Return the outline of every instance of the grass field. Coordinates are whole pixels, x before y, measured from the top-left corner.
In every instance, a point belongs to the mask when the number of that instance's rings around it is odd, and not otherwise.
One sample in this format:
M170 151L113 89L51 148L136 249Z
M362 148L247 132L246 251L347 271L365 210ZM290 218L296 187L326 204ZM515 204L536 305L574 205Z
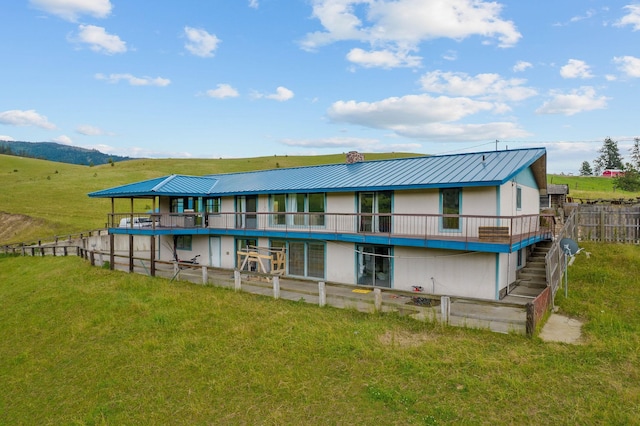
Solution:
M615 188L615 179L605 177L587 176L548 175L547 182L554 184L567 184L569 187L569 197L580 199L589 200L603 199L607 200L616 199L635 199L640 196L640 192L635 192L623 191Z
M126 424L360 424L484 424L631 425L640 423L640 246L585 245L592 257L580 255L569 271L569 297L556 299L562 312L585 321L583 345L545 343L536 338L438 326L388 314L367 314L266 298L218 288L93 268L79 258L0 257L0 387L0 425L37 424L119 425Z

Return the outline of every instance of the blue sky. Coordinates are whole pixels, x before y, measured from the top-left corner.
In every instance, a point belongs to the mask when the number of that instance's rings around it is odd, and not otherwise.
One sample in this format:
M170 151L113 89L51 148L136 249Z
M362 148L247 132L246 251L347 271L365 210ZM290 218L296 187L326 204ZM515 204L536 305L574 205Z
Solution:
M616 140L625 160L635 137L639 137L640 71L640 2L583 0L542 1L420 0L156 0L14 0L1 2L0 140L51 141L99 150L110 154L153 158L182 157L205 158L326 154L357 150L365 152L403 151L436 154L544 146L548 151L548 172L577 173L583 161L593 161L606 136Z

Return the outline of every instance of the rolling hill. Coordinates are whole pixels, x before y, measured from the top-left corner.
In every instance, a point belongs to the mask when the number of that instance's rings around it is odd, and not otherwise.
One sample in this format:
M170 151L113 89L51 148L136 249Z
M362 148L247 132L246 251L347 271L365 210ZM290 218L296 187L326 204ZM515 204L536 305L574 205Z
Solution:
M125 157L106 154L94 149L89 149L61 144L52 142L32 142L10 141L0 141L0 153L11 155L48 160L49 161L90 166L122 161L130 160L130 157Z

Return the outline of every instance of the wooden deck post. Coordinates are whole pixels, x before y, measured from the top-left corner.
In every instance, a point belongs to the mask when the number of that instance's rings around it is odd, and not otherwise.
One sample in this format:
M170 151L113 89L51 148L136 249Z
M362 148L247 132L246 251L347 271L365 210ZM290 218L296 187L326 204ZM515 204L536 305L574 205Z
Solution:
M326 304L326 293L325 282L320 282L318 283L319 289L319 306L323 308Z
M134 238L133 234L129 234L129 273L134 272Z
M115 238L114 234L110 234L110 262L109 269L113 271L115 266L115 247L114 249L115 242Z
M155 256L156 246L155 241L156 243L156 238L153 234L150 238L151 239L150 244L150 273L151 277L156 275L156 267Z
M280 284L279 279L280 277L276 275L274 275L273 278L273 289L274 299L279 299L280 297Z

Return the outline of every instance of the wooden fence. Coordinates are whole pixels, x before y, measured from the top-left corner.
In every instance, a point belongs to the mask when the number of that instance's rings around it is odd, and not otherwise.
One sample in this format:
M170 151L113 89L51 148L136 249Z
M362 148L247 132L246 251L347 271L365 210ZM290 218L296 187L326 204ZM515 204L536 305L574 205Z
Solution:
M581 240L586 241L590 241L624 243L631 243L636 244L640 243L640 205L581 205L577 210L578 214L577 223L579 229L577 237Z

